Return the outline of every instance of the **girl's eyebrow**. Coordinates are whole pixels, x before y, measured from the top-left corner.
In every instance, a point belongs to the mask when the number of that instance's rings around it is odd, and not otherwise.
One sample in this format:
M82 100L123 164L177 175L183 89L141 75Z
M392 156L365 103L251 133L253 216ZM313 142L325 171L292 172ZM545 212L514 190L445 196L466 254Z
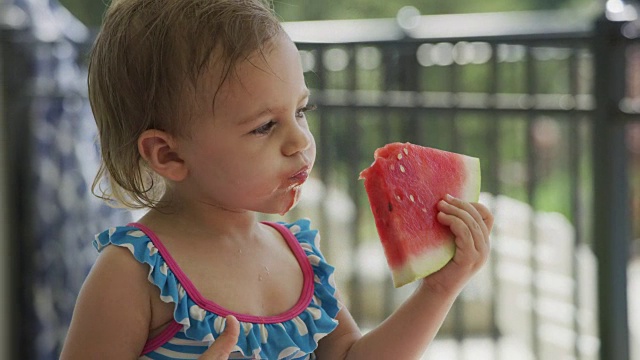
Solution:
M253 121L258 118L274 113L273 109L272 109L268 107L265 109L260 111L260 112L250 115L246 117L237 124L242 125ZM298 104L310 96L310 90L307 88L305 88L298 100Z

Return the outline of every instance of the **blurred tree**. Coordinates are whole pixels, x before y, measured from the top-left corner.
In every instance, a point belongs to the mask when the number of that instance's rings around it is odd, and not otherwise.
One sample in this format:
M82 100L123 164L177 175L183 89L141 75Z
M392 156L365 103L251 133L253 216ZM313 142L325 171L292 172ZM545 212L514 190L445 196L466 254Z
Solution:
M103 14L111 0L90 1L82 0L60 0L60 3L73 13L80 21L91 27L95 27L100 26Z
M486 12L514 11L571 8L577 9L586 6L594 6L602 2L602 0L524 0L518 1L486 0L482 1L470 0L449 1L435 0L422 0L418 1L396 0L379 1L363 0L273 0L275 9L284 21L324 20L329 19L378 18L387 18L394 17L399 9L406 5L414 6L423 14L471 13ZM104 11L111 0L94 1L78 0L59 0L64 5L82 21L90 27L99 27Z
M394 17L399 9L407 5L415 6L423 15L436 14L467 13L513 11L537 10L567 8L575 8L599 4L600 0L530 0L514 1L492 0L479 1L471 0L450 1L432 0L411 1L403 0L392 0L376 2L368 0L325 0L321 2L309 0L274 0L275 9L285 21L363 18L385 18Z

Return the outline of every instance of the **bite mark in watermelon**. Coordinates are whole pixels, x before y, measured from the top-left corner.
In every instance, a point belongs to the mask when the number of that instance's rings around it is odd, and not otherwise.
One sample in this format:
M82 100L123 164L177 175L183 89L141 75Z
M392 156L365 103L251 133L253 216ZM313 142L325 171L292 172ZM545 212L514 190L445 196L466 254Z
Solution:
M377 229L393 279L394 286L398 287L427 276L445 266L455 255L455 245L454 236L448 227L441 225L437 220L437 203L448 194L466 201L478 202L480 190L480 159L464 155L407 143L391 143L374 151L374 164L360 173L367 193Z

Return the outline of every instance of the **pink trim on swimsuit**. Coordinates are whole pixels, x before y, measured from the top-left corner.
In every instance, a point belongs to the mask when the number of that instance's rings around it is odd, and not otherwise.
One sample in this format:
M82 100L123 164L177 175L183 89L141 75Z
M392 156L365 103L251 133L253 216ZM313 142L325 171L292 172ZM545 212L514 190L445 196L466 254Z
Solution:
M178 323L173 320L162 332L146 342L141 354L142 355L149 353L157 349L166 343L170 340L183 328L182 324Z
M294 255L303 273L303 287L298 301L292 308L281 314L272 316L257 316L237 313L227 309L204 297L197 289L175 261L161 241L153 231L144 225L136 222L127 225L140 229L146 234L158 250L162 257L192 300L200 307L219 316L233 315L241 322L259 324L270 324L288 321L301 314L310 304L314 291L313 270L305 252L294 235L288 228L281 224L270 222L263 222L263 224L273 227L283 236ZM145 344L142 354L148 353L158 348L172 338L176 333L182 329L182 325L178 323L175 321L159 334Z

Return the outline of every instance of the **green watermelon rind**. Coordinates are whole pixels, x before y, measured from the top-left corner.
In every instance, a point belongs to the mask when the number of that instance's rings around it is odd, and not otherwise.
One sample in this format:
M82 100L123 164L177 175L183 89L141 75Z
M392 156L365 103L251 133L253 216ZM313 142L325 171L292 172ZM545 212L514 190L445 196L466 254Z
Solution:
M393 284L397 288L426 277L440 270L451 261L455 255L456 247L454 239L451 241L445 242L439 247L429 249L426 253L414 255L405 261L404 265L391 268ZM458 196L461 200L469 202L477 202L479 198L481 186L481 176L480 163L479 159L461 154L466 172L466 176L467 182Z

